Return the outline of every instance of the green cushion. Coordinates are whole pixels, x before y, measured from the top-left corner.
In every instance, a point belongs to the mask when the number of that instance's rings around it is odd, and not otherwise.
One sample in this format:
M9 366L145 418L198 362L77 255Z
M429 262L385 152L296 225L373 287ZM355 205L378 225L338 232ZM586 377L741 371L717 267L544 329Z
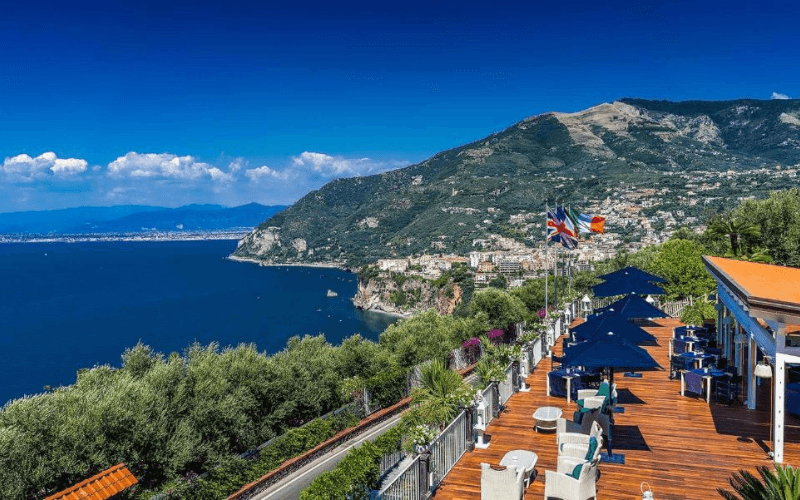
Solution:
M585 404L585 400L583 399L579 399L578 401L577 399L577 404L579 407L583 407Z
M576 465L572 472L570 476L576 479L579 479L583 464L582 463L577 465Z
M600 386L596 394L598 396L610 396L610 387L608 383L604 382L603 382Z
M598 444L597 440L594 436L590 437L587 452L585 459L587 461L592 461Z

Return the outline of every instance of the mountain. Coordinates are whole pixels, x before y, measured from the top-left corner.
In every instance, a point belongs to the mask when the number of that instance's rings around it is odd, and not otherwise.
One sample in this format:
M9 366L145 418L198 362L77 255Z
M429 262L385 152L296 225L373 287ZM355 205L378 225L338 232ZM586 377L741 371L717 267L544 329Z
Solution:
M633 187L646 188L660 192L657 206L643 209L649 216L660 211L703 220L709 215L738 204L741 198L765 196L770 190L796 185L796 171L800 163L800 100L756 100L676 102L624 99L575 113L547 113L529 118L473 143L442 152L419 164L373 176L336 180L305 196L291 207L267 220L241 241L236 255L276 262L333 261L357 265L385 257L444 251L464 254L492 235L511 237L531 245L541 241L541 231L514 224L515 219L535 220L543 217L545 201L557 199L580 206L613 203L620 190ZM615 227L610 219L611 230L635 232L635 228Z
M74 232L76 226L83 223L94 224L119 218L135 213L151 211L164 210L163 206L159 207L136 205L124 205L108 207L81 207L55 210L0 213L0 233L4 234L15 233L30 233L41 234Z
M112 233L152 231L203 231L254 227L260 222L283 210L286 206L266 206L254 203L235 207L226 207L219 205L192 205L176 208L131 205L108 207L85 207L48 211L19 212L0 214L0 233L35 234L67 234Z

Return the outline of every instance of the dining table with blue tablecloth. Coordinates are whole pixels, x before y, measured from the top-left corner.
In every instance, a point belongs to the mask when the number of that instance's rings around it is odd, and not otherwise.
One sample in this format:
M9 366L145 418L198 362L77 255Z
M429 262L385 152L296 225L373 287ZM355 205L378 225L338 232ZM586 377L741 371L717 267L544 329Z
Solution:
M574 368L563 368L548 372L547 384L548 395L559 396L566 397L568 403L577 398L577 391L584 388L583 380L594 376L596 374Z
M710 362L710 361L715 359L715 355L709 354L702 351L693 351L691 352L685 352L677 355L678 358L684 362L686 367L685 369L689 369L690 363L696 368L702 368Z
M710 398L714 380L719 379L728 378L729 374L722 370L714 368L700 368L683 372L681 379L681 396L685 395L685 392L691 392L697 394L705 393L707 403L710 403Z

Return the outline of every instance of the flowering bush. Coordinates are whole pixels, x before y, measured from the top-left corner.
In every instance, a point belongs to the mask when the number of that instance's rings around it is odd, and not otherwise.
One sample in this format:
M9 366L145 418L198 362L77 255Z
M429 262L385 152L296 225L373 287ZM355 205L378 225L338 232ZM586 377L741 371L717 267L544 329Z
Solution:
M473 337L463 343L462 346L466 349L474 348L478 347L481 343L480 339L476 337Z
M417 425L410 428L407 433L406 436L408 444L412 445L425 446L438 436L438 431L435 429L427 425Z
M539 318L543 319L546 317L546 313L545 309L540 309L538 312L538 314Z
M502 336L504 333L502 330L496 329L495 330L491 330L488 334L489 339L493 340L498 338Z

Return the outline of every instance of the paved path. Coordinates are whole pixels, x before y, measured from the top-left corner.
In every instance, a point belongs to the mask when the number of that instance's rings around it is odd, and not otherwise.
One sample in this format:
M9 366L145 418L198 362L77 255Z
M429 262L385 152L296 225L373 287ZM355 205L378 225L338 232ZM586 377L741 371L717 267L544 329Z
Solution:
M257 500L298 500L301 491L307 487L316 477L324 472L332 470L344 457L350 449L361 444L366 441L374 440L398 423L402 415L398 414L352 440L345 443L320 457L286 477L268 489L253 498Z

